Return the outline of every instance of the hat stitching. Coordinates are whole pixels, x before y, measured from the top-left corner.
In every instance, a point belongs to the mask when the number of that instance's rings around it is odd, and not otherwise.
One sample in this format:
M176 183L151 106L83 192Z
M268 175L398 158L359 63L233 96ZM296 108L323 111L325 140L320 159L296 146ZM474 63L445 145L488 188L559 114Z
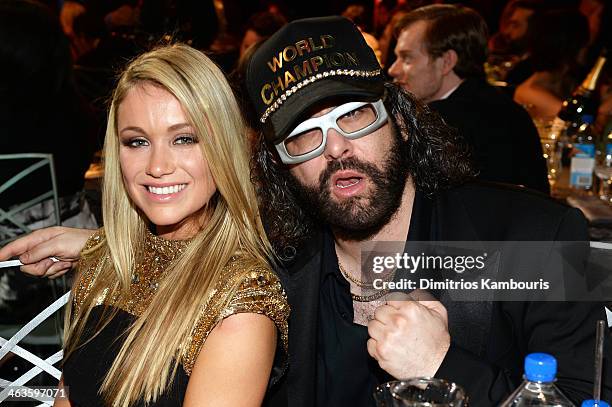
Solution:
M382 71L379 69L370 71L360 70L336 69L338 70L327 71L308 78L298 83L291 88L287 90L277 98L275 102L265 110L260 119L260 123L265 123L271 113L277 110L289 96L293 95L298 90L320 79L326 78L330 76L347 76L370 77L379 75Z

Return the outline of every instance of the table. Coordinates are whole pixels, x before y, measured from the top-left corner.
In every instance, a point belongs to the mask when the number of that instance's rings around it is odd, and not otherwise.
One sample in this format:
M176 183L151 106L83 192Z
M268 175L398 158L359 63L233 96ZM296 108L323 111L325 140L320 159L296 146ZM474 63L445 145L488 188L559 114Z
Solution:
M612 242L612 206L600 200L591 192L585 192L581 193L569 187L569 167L563 167L554 182L551 182L551 195L556 199L576 208L580 209L589 221L589 234L592 240L601 241Z

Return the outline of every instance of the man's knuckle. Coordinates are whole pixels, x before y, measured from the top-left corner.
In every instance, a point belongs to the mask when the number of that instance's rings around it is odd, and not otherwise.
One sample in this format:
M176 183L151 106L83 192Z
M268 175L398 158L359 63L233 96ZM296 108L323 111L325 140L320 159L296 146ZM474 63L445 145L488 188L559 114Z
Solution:
M403 316L399 314L395 314L397 315L392 316L391 321L392 325L397 328L403 326L405 320Z
M390 340L384 340L380 342L379 342L377 346L377 352L381 357L385 358L389 358L392 353L394 348Z

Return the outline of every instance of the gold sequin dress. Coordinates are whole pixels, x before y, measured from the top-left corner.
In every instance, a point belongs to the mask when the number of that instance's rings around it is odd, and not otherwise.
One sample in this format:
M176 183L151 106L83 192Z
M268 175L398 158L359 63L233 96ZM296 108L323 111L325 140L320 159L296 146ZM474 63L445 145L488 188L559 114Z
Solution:
M73 406L86 407L102 406L101 398L97 392L103 380L122 344L121 333L146 310L164 277L167 268L187 246L188 242L166 240L148 233L143 246L143 252L132 275L130 298L120 301L111 297L106 289L95 300L96 305L87 320L84 337L94 331L106 305L117 308L117 313L101 332L65 360L63 370L64 384L68 386L69 396ZM200 350L208 335L219 321L231 315L244 312L263 314L274 322L278 330L278 344L270 383L275 382L286 370L287 340L289 308L285 294L279 280L271 270L259 267L244 273L247 261L239 256L233 256L224 268L221 279L209 296L190 337L185 339L181 357L181 366L174 379L172 387L152 406L180 406L184 397L189 377ZM102 284L96 277L105 258L82 258L79 264L79 274L73 294L73 315L78 318L84 301L95 284ZM102 228L87 241L84 252L104 241L104 232ZM223 301L231 287L238 286L237 290L228 303Z

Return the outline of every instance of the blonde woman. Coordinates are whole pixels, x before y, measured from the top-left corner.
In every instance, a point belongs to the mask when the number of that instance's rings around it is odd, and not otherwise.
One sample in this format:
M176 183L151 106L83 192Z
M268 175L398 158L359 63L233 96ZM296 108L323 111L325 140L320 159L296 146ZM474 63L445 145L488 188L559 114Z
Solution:
M262 403L274 363L282 373L286 354L288 306L278 279L270 270L271 250L260 221L253 187L250 181L244 129L236 102L222 72L201 52L180 44L154 50L137 58L124 70L112 97L105 142L105 176L103 188L103 217L105 227L90 237L81 255L66 318L64 361L61 385L69 393L69 399L56 399L55 406L82 406L254 406Z

